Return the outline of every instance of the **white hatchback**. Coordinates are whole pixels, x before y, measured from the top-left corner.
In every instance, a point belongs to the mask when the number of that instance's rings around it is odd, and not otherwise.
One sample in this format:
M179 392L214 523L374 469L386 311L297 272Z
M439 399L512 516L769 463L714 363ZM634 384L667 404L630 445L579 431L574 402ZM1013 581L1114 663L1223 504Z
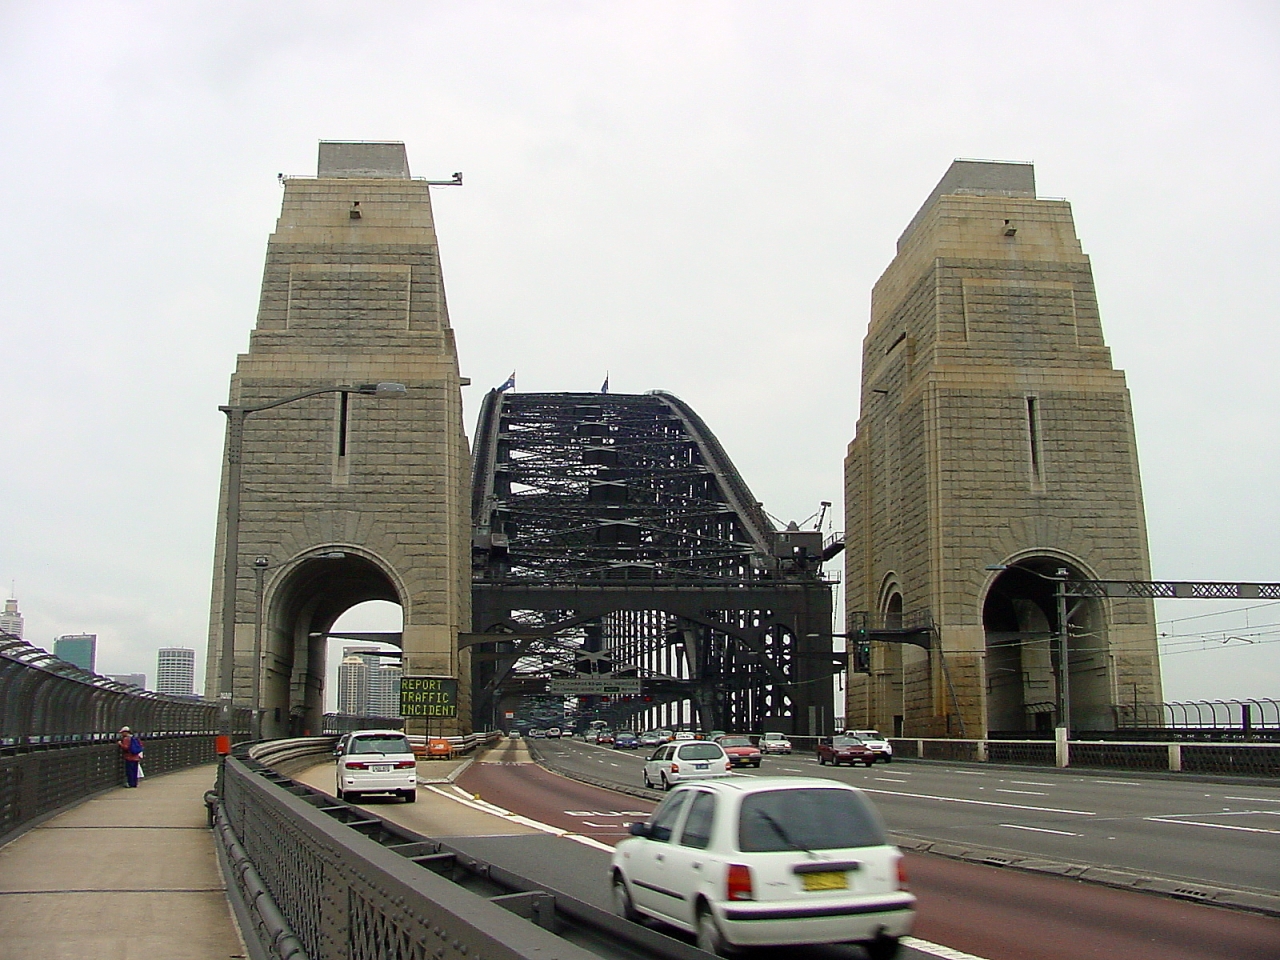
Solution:
M752 777L684 784L672 792L644 823L632 824L632 835L616 845L611 865L614 910L628 919L652 918L696 934L699 948L722 956L739 947L856 942L875 960L887 960L897 954L900 938L910 933L915 913L915 897L906 891L901 851L888 843L883 823L870 801L857 788L823 779Z
M860 738L869 749L876 753L877 758L890 763L893 757L892 745L876 730L847 730L846 734Z
M715 742L703 741L676 741L659 747L644 764L642 775L643 782L646 787L668 790L676 784L688 780L728 776L732 763L723 748Z
M407 738L403 732L396 730L360 730L347 734L337 761L337 799L353 801L365 793L388 793L398 795L411 804L416 800L417 762Z

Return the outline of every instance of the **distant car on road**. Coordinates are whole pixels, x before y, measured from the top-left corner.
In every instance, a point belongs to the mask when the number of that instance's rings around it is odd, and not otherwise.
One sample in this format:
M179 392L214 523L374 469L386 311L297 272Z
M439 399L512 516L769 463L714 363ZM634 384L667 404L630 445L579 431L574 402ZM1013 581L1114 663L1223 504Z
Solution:
M639 739L633 731L626 730L618 731L614 736L613 748L617 749L637 749L639 746Z
M751 766L757 768L761 766L762 756L760 749L752 743L749 737L733 735L722 735L715 740L728 755L733 766Z
M697 935L697 947L723 957L739 948L856 942L872 960L889 960L899 952L899 939L912 931L916 898L904 890L906 879L900 851L889 843L881 819L869 800L855 788L823 779L762 777L724 779L681 784L614 849L610 870L615 913L633 921L649 917Z
M692 731L681 730L675 732L673 739L675 741L690 741L698 739L698 736Z
M615 739L613 731L608 729L601 729L596 732L595 739L595 743L599 745L612 745Z
M668 790L676 784L686 780L728 776L732 764L722 747L713 742L697 741L677 741L662 746L652 754L644 766L642 776L644 786Z
M546 737L557 739L561 737L562 733L561 729L557 726L552 726L546 730Z
M644 732L639 736L638 741L640 747L654 747L666 742L665 738L662 735L661 731L652 730Z
M828 763L838 766L842 763L853 765L861 763L868 767L873 766L877 755L857 737L845 736L835 736L829 741L823 740L818 743L817 754L819 764L824 765Z
M893 750L891 745L877 730L847 730L845 734L854 736L863 741L867 747L877 754L877 758L886 762L891 762L893 758Z
M789 754L793 751L791 742L784 734L775 732L767 732L762 735L759 745L762 753L773 754Z
M546 731L540 728L531 728L528 734L530 738L538 739L546 737Z

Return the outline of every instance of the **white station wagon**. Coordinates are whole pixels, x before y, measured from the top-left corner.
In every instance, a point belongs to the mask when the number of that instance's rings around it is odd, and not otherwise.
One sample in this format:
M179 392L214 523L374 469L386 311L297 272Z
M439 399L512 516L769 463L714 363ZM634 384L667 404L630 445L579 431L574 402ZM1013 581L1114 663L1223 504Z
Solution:
M642 778L645 787L667 790L678 783L693 779L728 776L731 768L731 761L723 748L715 742L691 740L687 741L676 740L657 749L644 764Z
M911 932L916 898L906 891L901 852L889 843L879 814L860 790L834 781L808 778L755 777L710 780L680 785L614 849L611 868L614 911L629 919L652 918L696 934L699 948L722 956L740 947L858 942L873 960L887 960L898 953L899 939Z

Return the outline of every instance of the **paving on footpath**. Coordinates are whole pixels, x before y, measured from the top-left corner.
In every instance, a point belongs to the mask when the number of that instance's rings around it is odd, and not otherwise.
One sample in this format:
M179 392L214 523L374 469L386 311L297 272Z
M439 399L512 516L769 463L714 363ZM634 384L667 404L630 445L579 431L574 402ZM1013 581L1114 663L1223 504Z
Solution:
M142 780L137 789L117 788L87 801L21 835L0 850L0 960L221 960L247 956L235 926L215 853L214 838L207 825L203 794L214 785L216 765L208 764Z

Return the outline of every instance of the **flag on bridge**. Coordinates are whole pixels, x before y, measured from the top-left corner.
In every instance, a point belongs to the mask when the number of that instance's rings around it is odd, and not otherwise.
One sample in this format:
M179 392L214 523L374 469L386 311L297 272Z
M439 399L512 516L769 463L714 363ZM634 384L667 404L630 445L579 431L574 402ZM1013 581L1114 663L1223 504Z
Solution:
M601 393L605 394L609 393L609 375L607 372L604 380L600 389Z
M498 392L504 392L508 390L514 390L516 385L516 374L514 369L508 379L500 386L496 388Z

